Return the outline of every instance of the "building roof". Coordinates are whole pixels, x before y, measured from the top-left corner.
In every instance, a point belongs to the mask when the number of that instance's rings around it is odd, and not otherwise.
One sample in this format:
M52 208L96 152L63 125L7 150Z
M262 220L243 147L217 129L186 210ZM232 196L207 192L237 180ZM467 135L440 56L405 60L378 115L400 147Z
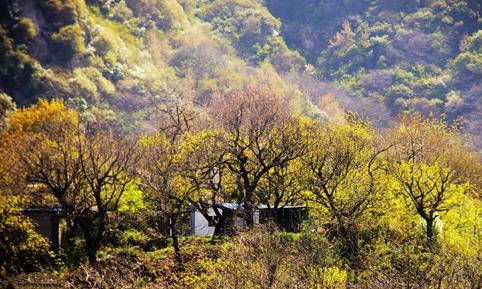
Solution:
M224 203L223 202L222 207L233 210L237 209L241 206L242 209L243 205L244 204L232 203ZM299 205L297 206L283 206L279 208L282 208L288 209L293 208L306 208L306 206ZM268 205L257 205L256 208L261 209L267 209L269 208Z
M22 209L23 213L44 213L59 214L63 213L63 211L60 206L54 206L52 207L32 207Z

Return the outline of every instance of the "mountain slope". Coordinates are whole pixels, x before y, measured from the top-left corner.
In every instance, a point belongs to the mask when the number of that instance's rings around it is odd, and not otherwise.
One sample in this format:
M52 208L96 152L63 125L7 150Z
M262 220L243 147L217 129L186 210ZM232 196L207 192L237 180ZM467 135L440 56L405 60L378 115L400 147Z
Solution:
M296 1L218 0L210 1L168 0L164 1L144 0L101 1L67 0L11 0L0 3L0 92L11 96L20 107L35 102L38 97L67 99L68 104L85 113L94 109L123 119L127 126L135 126L149 118L153 102L165 102L178 98L199 108L207 106L213 97L222 96L245 86L267 86L290 99L297 112L327 120L341 120L345 110L352 110L382 125L398 113L418 111L424 114L446 115L450 122L462 117L464 129L480 138L482 58L481 5L478 1L407 1L399 2L378 0L306 1L301 5Z
M442 1L434 0L392 1L380 0L308 1L300 6L298 1L267 0L267 6L273 15L280 18L283 23L281 33L290 48L300 51L311 64L315 65L320 78L337 82L359 96L382 99L393 113L419 111L425 114L446 114L450 122L463 116L465 128L473 133L478 133L482 127L479 122L482 112L480 97L482 93L482 2L472 0L461 0Z

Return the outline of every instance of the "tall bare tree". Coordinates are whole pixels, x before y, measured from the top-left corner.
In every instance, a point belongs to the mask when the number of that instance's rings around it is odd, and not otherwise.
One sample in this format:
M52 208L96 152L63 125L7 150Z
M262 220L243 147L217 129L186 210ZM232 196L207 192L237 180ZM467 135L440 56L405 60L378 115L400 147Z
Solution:
M219 101L213 106L212 115L223 133L219 139L224 148L223 161L231 176L231 180L235 182L237 193L235 201L244 206L244 218L248 226L253 225L253 214L256 191L262 178L273 168L286 166L289 162L299 157L305 149L301 141L301 129L297 121L293 118L288 110L288 103L279 96L262 89L254 88L249 88L234 93L225 99Z
M141 183L140 188L149 204L158 215L158 219L159 230L169 233L172 240L176 256L180 261L180 250L178 238L178 229L179 221L190 213L188 198L193 191L193 187L184 182L181 176L181 171L182 167L180 164L178 143L162 133L157 134L157 135L140 140L143 147L143 162L140 170L141 176ZM168 231L164 230L167 225Z
M138 154L136 140L131 138L116 134L106 125L96 123L92 126L88 126L80 140L77 152L80 159L80 164L82 187L79 193L84 195L83 200L76 208L75 221L82 231L86 242L86 247L90 263L96 263L96 254L99 249L104 236L108 219L108 212L117 211L119 201L129 184L133 183L136 177L136 166L139 159Z
M179 225L183 218L187 217L191 211L188 197L196 190L191 184L183 179L182 172L185 169L183 157L181 153L183 140L183 135L190 131L192 127L192 122L195 116L192 110L177 97L175 97L174 101L165 103L156 104L159 113L157 126L158 130L155 135L145 137L141 139L141 146L143 149L143 156L140 168L141 183L140 188L143 192L146 200L158 216L158 229L166 235L169 234L172 240L178 263L180 263L180 249L178 237Z
M223 203L232 201L232 197L236 194L231 182L229 172L223 161L224 157L224 152L222 143L218 141L220 131L214 131L205 130L190 134L186 134L184 138L182 151L183 165L182 176L195 190L188 198L191 205L204 216L210 226L214 227L214 236L223 235L232 232L232 224L228 222L227 214L223 214Z

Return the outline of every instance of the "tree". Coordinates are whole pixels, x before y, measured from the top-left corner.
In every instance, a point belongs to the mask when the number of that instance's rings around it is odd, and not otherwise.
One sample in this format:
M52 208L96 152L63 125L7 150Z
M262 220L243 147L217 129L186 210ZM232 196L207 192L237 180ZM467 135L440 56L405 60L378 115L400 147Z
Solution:
M394 188L396 192L403 196L409 208L413 209L426 223L426 242L429 247L434 246L436 234L435 229L436 219L440 218L440 214L451 209L455 204L451 201L456 194L465 192L467 187L476 191L480 183L480 166L476 155L470 152L462 142L455 129L446 125L443 121L424 119L420 116L402 118L400 126L392 129L389 135L389 139L393 146L387 163L390 174L395 184Z
M15 104L9 96L4 93L0 93L0 139L2 140L0 143L0 194L4 195L8 194L9 195L14 193L12 192L22 190L24 187L18 180L20 173L17 166L15 164L17 163L16 154L14 153L13 138L11 131L7 130L8 124L8 116L16 110Z
M375 134L367 124L355 122L341 126L328 124L324 125L315 125L311 128L309 148L302 158L306 174L303 181L306 188L312 194L309 199L324 208L333 223L332 229L343 245L342 254L350 260L350 265L354 267L359 266L358 222L375 210L375 206L382 189L379 174L381 173L379 156L385 149L377 148L375 144Z
M271 212L272 221L279 226L281 221L280 209L281 209L288 205L298 205L304 202L304 187L302 183L303 169L302 164L299 160L295 160L284 166L276 167L272 168L260 182L258 191L256 193L256 198L260 204L265 204Z
M141 181L140 188L144 194L146 199L150 205L159 216L158 226L160 230L166 234L166 225L170 235L178 262L180 265L180 250L178 238L178 226L181 219L190 213L190 205L187 199L195 189L190 183L184 180L181 173L184 169L183 165L184 161L181 152L181 145L183 141L183 134L190 130L191 128L194 115L190 109L176 98L174 102L156 106L160 114L159 129L155 135L142 137L139 143L143 149L143 154L142 165L140 171Z
M301 136L301 129L297 120L292 117L287 109L288 104L279 96L258 88L249 88L234 93L223 100L219 100L213 107L212 116L223 132L219 139L223 147L223 162L228 170L237 192L233 199L244 206L244 218L248 226L253 226L253 208L255 200L255 194L262 178L266 176L271 169L285 166L291 161L298 158L304 151L304 147Z
M141 147L143 148L143 158L141 172L141 181L140 188L143 193L147 201L159 217L158 225L161 232L166 233L166 225L172 240L177 259L180 261L180 250L178 238L178 223L182 218L190 213L190 207L188 201L188 197L193 190L192 186L186 183L181 176L180 172L182 168L178 151L178 147L179 143L177 139L171 139L166 135L158 132L155 136L145 137L140 140Z
M6 125L6 119L9 113L15 111L16 107L15 103L12 101L11 97L4 93L0 93L0 132Z
M49 246L48 242L44 237L34 230L34 225L28 217L22 214L21 207L27 203L26 198L19 196L8 196L0 195L0 276L2 279L10 275L14 275L18 274L22 271L34 270L40 268L43 263L47 263L49 254Z
M3 133L4 143L10 166L11 173L5 173L2 184L8 193L15 194L24 194L29 184L36 183L37 176L44 172L44 178L50 178L49 182L45 184L52 195L58 198L70 197L76 191L78 182L76 180L80 174L78 158L71 153L75 148L77 138L76 137L79 120L77 113L71 110L66 109L62 101L48 101L41 99L38 104L19 110L9 116L9 127ZM41 165L46 171L39 172L37 165ZM54 173L58 178L52 178Z
M81 122L76 112L65 107L62 101L55 100L51 102L40 100L39 104L19 111L10 118L11 131L22 168L25 172L26 183L44 188L61 206L66 213L69 231L73 233L76 228L80 228L85 240L85 247L89 260L92 264L96 262L96 254L99 249L104 236L109 212L116 211L119 199L128 185L133 179L134 174L133 170L136 158L135 142L115 133L110 126L98 119L96 124Z
M235 189L232 185L232 181L223 160L224 155L222 146L218 139L220 132L218 131L204 130L197 133L184 134L181 146L182 162L183 167L181 174L186 181L192 186L194 190L188 197L189 203L204 216L210 226L214 227L214 236L218 236L226 234L230 232L232 228L228 227L227 216L223 212L223 202L230 202ZM210 213L214 211L214 216Z
M83 195L80 202L76 204L74 221L82 230L86 243L86 248L91 265L96 262L96 254L99 249L104 236L108 222L108 213L116 211L121 197L129 185L136 180L136 166L139 158L135 140L116 134L108 124L97 119L95 124L86 126L84 134L80 136L80 141L76 153L79 157L81 175L81 191Z

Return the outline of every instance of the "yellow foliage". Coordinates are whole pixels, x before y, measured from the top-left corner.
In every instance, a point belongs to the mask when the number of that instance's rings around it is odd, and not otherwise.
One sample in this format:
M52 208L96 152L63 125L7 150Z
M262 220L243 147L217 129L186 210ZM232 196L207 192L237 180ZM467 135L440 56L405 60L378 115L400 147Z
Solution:
M36 232L32 223L29 218L25 217L22 213L23 205L25 205L25 200L19 197L5 196L0 195L0 277L5 277L6 275L19 273L24 268L37 269L41 264L41 255L48 256L49 245L47 240Z
M27 38L27 39L31 39L35 38L38 34L37 28L32 20L32 19L25 17L21 17L19 20L19 24L22 28Z
M49 101L41 98L38 103L27 108L20 109L10 115L9 119L10 125L10 131L15 132L35 133L40 131L45 132L45 129L58 129L65 124L77 125L79 120L77 112L73 110L66 108L62 100L55 100Z
M27 108L20 109L9 115L9 127L0 133L0 137L2 140L0 147L0 191L5 194L27 194L28 183L26 183L25 172L22 168L21 163L21 159L28 153L34 153L37 149L31 145L35 143L39 144L53 138L63 137L68 139L73 137L72 134L76 130L79 121L77 112L66 108L62 100L56 100L48 101L41 98L38 103Z
M443 223L443 230L441 233L441 243L445 246L463 256L472 257L478 257L482 249L482 202L469 196L460 193L453 197L453 208L449 211L441 215L441 219Z

